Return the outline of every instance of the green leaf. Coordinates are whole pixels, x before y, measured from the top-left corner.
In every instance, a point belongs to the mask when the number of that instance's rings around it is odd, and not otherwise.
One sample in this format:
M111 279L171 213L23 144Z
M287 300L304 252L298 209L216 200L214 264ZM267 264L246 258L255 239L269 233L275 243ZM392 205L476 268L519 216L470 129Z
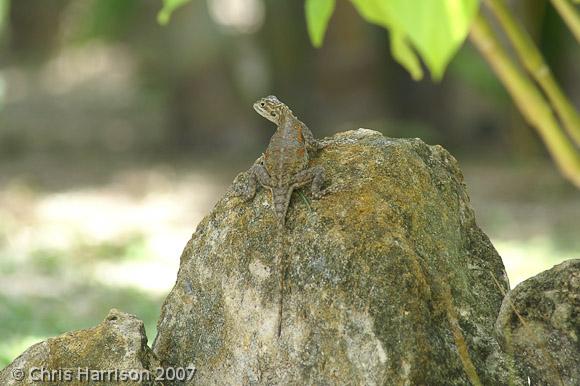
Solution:
M379 25L387 29L391 27L392 22L389 10L389 6L388 1L380 0L351 0L351 1L358 12L365 20L371 23Z
M411 46L404 32L395 23L391 15L390 6L388 1L380 0L351 0L354 6L362 17L369 22L383 27L389 30L391 47L391 51L393 58L409 72L414 80L420 80L423 76L423 71L417 55Z
M391 52L396 61L400 64L410 73L414 81L423 79L423 70L420 62L415 52L408 42L405 35L398 30L391 29L390 36Z
M415 46L429 68L434 79L440 80L448 64L466 38L472 22L478 10L479 0L388 0L389 9L397 25Z
M163 0L163 7L159 12L157 16L158 23L162 25L166 25L170 20L172 13L178 8L192 0Z
M315 47L319 47L322 45L327 26L335 7L335 0L306 0L305 5L305 13L308 31L312 43Z

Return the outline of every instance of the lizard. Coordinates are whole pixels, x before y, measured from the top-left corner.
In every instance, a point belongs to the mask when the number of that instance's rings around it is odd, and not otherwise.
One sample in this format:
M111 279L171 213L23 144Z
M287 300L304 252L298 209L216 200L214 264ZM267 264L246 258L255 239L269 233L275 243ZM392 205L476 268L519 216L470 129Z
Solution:
M255 162L248 172L248 183L237 193L247 200L251 199L255 196L258 184L270 190L274 211L280 228L283 233L287 213L291 197L294 190L311 183L311 191L314 198L319 198L328 193L329 189L323 190L322 186L325 180L324 169L320 166L309 167L310 158L316 151L325 147L320 141L316 140L308 127L295 116L288 106L281 102L276 96L271 95L260 99L253 104L254 110L263 117L275 124L278 128L271 138L268 147L261 157ZM282 266L280 274L280 293L278 323L278 338L281 334L283 297L285 272Z
M248 183L240 193L247 200L252 199L255 195L258 184L270 190L275 214L281 227L285 225L286 214L288 209L292 192L296 189L311 183L311 191L314 198L320 198L329 190L321 190L324 182L324 169L320 166L308 167L311 155L317 150L323 148L323 144L315 139L309 128L295 116L291 110L275 96L271 95L258 100L253 106L257 113L277 125L277 130L271 138L266 150L249 171Z

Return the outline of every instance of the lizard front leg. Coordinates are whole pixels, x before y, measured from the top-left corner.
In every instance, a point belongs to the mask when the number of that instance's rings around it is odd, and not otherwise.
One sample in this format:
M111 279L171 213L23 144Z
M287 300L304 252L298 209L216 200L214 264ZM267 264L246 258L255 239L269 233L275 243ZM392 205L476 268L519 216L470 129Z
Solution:
M256 163L248 170L248 178L247 183L237 189L234 195L241 196L246 200L250 200L255 196L258 185L259 184L265 187L269 187L271 184L271 178L268 173L265 167L260 163Z
M321 149L325 147L326 145L321 142L314 137L310 129L303 123L302 124L302 134L304 138L306 146L309 151L314 151L314 152Z
M302 171L293 176L291 185L295 188L298 188L306 185L311 182L311 190L313 197L318 198L322 197L324 194L328 193L329 189L321 189L325 181L324 173L324 169L320 166L315 166L308 169Z

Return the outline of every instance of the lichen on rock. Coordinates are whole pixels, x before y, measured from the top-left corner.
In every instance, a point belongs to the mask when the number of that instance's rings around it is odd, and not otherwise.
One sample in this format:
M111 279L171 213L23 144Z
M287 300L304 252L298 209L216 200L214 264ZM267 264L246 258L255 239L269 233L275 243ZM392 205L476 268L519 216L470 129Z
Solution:
M485 234L477 226L457 161L440 146L429 146L417 139L390 139L375 131L361 129L340 133L324 140L326 146L311 163L322 166L335 191L319 200L309 199L309 204L294 193L284 229L279 229L268 192L260 190L252 202L244 202L229 190L199 226L183 252L176 284L164 303L153 349L165 365L186 365L193 362L198 370L193 384L390 384L411 385L522 384L494 338L494 324L504 293L509 287L502 261ZM280 267L285 266L286 276L281 337L277 336ZM234 185L247 176L241 172Z

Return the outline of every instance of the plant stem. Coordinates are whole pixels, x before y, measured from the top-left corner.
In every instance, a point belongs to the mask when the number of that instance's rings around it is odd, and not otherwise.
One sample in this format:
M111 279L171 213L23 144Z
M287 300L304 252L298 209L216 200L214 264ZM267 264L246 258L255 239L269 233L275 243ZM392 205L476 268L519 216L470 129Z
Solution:
M299 194L303 200L307 207L310 213L311 211L312 213L312 209L307 199L301 191L298 191Z
M577 12L575 6L567 0L551 0L552 4L556 9L575 37L580 44L580 16Z
M575 185L580 188L580 153L562 130L548 102L537 87L515 64L501 45L490 25L480 13L476 18L471 28L470 39L490 65L511 95L527 122L536 129L554 160L564 176Z
M545 62L540 52L529 35L508 9L504 0L486 0L486 3L493 13L506 33L510 42L514 47L518 57L528 71L538 83L547 96L562 122L565 129L576 144L580 147L580 118L574 107L564 94L552 75L549 67Z

